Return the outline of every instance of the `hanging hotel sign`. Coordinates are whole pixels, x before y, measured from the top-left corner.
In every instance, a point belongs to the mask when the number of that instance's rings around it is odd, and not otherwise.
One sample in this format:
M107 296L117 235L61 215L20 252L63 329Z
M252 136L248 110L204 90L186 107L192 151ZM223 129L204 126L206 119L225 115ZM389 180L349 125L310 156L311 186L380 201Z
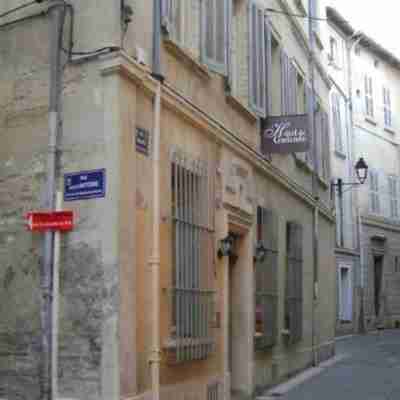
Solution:
M280 153L282 154L298 152L304 152L308 151L310 146L308 116L307 114L302 114L300 115L296 115L272 117L268 117L263 124L261 139L261 150L263 154L274 153Z

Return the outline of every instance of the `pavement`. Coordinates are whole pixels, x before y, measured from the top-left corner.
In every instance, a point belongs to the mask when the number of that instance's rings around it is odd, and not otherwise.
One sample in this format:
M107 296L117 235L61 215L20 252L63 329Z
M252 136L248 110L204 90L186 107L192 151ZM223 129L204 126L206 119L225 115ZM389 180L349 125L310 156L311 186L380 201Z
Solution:
M359 336L351 336L338 339L336 343L336 357L316 367L308 370L287 382L270 390L257 399L262 400L400 400L400 330L393 330Z

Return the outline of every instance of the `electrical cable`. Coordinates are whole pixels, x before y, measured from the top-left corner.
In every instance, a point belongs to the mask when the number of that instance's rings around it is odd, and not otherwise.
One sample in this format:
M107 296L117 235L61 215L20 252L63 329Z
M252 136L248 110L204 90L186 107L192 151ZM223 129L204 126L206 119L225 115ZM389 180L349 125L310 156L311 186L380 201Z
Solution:
M33 5L42 3L48 0L32 0L31 2L23 4L17 7L0 14L0 18L4 17L11 14L23 9L29 7Z
M33 19L37 17L42 17L47 15L48 13L48 11L47 10L34 14L30 15L26 17L21 18L2 24L0 24L0 29L13 25L17 23L27 21Z

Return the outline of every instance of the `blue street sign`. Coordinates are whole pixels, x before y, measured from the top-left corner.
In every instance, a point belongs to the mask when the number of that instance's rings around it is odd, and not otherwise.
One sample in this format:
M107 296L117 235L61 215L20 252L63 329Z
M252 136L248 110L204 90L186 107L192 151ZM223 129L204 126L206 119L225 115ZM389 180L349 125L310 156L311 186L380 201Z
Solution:
M100 170L82 171L74 173L69 173L64 175L64 201L82 200L105 197L106 187L106 178L105 169L98 169Z

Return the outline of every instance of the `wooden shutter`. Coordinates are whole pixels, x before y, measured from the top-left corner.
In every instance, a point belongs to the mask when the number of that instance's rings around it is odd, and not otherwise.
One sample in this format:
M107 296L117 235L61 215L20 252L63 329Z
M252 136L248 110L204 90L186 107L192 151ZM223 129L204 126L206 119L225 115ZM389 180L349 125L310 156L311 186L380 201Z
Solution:
M204 61L212 71L225 75L227 75L228 69L228 33L230 30L228 26L229 7L228 2L229 0L203 0L203 35L202 52Z
M330 135L329 131L330 127L329 122L329 117L327 112L323 111L322 116L321 126L322 132L321 142L322 148L321 150L322 176L326 181L330 181L330 173L331 175L330 166Z
M270 115L272 111L272 32L271 25L268 19L265 19L266 44L266 115Z
M308 152L306 154L305 159L310 168L314 168L313 161L313 156L314 138L311 132L309 134L309 140L310 144ZM307 111L309 115L312 111L313 103L312 105L311 87L308 85L306 85L306 91L307 107Z
M264 10L256 2L252 1L250 2L249 17L249 40L250 48L249 52L250 56L250 105L257 114L264 117L266 113L266 74L265 29L265 25Z
M287 265L286 288L285 317L285 326L289 331L289 343L294 344L302 339L303 321L303 254L302 247L303 239L302 226L294 222L289 222L287 225Z
M343 150L343 143L342 132L340 101L339 95L337 93L333 93L332 96L332 116L334 132L335 142L335 149L340 152L344 151Z
M287 55L283 49L281 51L281 115L289 115L289 100L288 102L289 96L289 59Z
M377 171L371 169L369 172L369 184L370 212L373 214L380 214L381 210L380 200L379 193L379 175Z
M255 346L259 349L273 346L276 342L278 327L277 317L278 309L278 284L277 280L278 274L278 216L272 211L258 206L258 217L259 239L267 250L266 258L263 261L255 263L255 289L256 319L260 318L262 322L262 335L255 338Z

